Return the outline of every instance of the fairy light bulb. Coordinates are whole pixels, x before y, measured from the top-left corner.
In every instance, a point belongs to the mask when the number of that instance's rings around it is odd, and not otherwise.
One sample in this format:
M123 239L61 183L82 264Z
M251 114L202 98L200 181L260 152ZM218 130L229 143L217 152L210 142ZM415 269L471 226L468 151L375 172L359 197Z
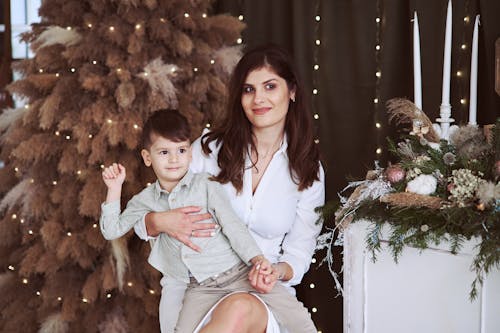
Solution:
M375 18L376 23L380 23L381 21L380 17L376 17L376 20Z
M207 14L205 13L203 13L202 16L203 18L207 18Z
M115 28L114 26L110 26L109 29L109 31L114 32Z
M136 24L135 27L136 31L137 30L141 29L141 24Z
M82 302L84 303L88 303L88 299L84 298L82 298Z
M112 124L114 122L112 120L108 118L106 121L108 124Z
M381 71L377 71L375 74L377 78L380 78L382 74Z
M94 26L90 23L88 23L87 26L88 28L92 28Z
M44 71L41 67L39 70L39 73L43 73Z
M62 297L58 296L60 297L57 297L57 299L59 302L62 301Z
M312 289L316 288L315 287L315 284L313 283L312 283L308 286Z
M317 64L315 64L313 68L315 70L319 70L320 66Z
M318 47L321 43L322 42L318 39L317 40L316 38L315 43Z
M376 128L381 128L381 124L378 122L375 124Z
M23 278L22 281L23 284L28 284L28 282L29 282L27 278Z
M55 179L53 182L52 180L52 185L55 185L53 186L57 185L57 181Z
M198 68L196 67L194 67L193 70L194 72L198 72Z
M109 292L106 296L109 300L112 296Z
M14 266L10 265L8 267L9 270L14 271L15 270Z
M191 17L190 16L189 13L185 12L187 13L184 13L184 17L187 18Z
M460 103L463 105L464 105L468 102L467 101L465 98L461 98L463 99L460 99Z
M316 313L318 311L316 307L314 307L310 310L314 313Z
M151 289L150 288L149 293L152 295L156 294L155 293L155 291Z
M311 260L311 263L316 263L316 258L313 257Z
M465 23L469 23L470 19L467 15L466 17L463 18L465 19L463 19Z
M97 224L95 222L92 227L95 228L97 228Z
M379 100L378 98L374 98L373 102L376 104L380 101Z
M319 139L315 139L314 142L315 144L319 144L320 140Z
M244 16L243 15L239 15L238 18L241 22L242 21L244 20Z
M126 284L130 287L134 286L132 285L134 284L130 281Z
M319 22L321 19L320 15L316 15L315 18L316 22Z
M56 73L55 76L58 77L61 75L58 73Z
M29 235L33 235L34 231L33 233L33 230L29 230L28 233Z
M210 62L212 65L215 64L215 60L213 59L211 59Z
M71 232L67 232L67 236L70 237L72 236L72 233Z
M463 50L467 49L467 45L466 44L462 44L461 47L462 51Z
M17 219L17 214L12 214L11 218L13 219Z
M319 118L319 114L315 113L313 117L314 117L314 119L318 120Z
M382 48L381 47L380 45L376 45L375 49L378 51Z
M39 296L41 296L41 292L40 291L36 291L36 295Z
M382 149L380 147L376 149L376 154L380 155L382 153Z
M238 43L236 44L242 44L242 38L238 38L236 42Z
M139 130L139 127L136 123L135 125L134 123L133 128L137 130L138 128Z
M74 67L70 69L70 70L73 74L76 70Z
M71 26L67 26L66 29L67 30L69 31L73 29L72 28Z
M211 126L210 122L209 124L208 122L205 126L206 128L210 128Z

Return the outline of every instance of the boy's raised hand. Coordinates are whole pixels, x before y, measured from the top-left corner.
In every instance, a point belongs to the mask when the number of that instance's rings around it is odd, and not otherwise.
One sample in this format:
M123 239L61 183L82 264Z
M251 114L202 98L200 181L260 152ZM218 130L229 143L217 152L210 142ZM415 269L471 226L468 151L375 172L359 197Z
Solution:
M113 163L113 164L105 168L102 173L102 177L104 182L109 189L116 189L121 188L126 176L126 170L124 166L118 163Z

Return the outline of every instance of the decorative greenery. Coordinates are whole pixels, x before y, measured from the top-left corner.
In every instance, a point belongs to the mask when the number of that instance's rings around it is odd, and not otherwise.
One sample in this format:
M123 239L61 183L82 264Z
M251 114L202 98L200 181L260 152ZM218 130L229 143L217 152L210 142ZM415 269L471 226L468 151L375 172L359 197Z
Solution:
M449 141L443 140L437 142L428 140L430 129L421 127L422 122L411 117L411 112L419 113L418 117L422 117L421 111L411 107L404 101L399 100L398 109L404 104L406 120L412 120L413 128L409 135L397 144L389 140L389 149L400 161L385 168L378 167L368 173L366 180L352 183L346 188L356 188L349 198L341 197L341 206L335 213L336 226L341 229L352 221L363 218L370 220L372 225L366 239L367 248L372 252L374 261L381 248L381 231L383 225L389 227L388 245L396 262L406 246L425 249L434 244L448 242L452 253L456 254L464 242L476 237L479 241L471 269L475 271L476 277L472 284L470 294L471 301L477 297L477 286L482 283L485 275L491 270L500 266L500 117L491 129L491 133L486 136L478 126L461 126L450 137ZM330 230L328 235L323 235L319 248L326 247L331 251L335 230ZM331 201L324 206L322 212L325 219L332 218L332 207L338 207L338 201ZM389 109L393 117L399 117L403 113L400 108L396 115L389 102Z

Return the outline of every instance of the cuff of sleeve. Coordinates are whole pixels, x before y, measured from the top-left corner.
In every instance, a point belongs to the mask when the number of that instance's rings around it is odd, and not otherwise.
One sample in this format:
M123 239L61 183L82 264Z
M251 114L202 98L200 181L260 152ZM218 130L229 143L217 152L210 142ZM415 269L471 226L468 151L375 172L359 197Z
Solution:
M298 285L301 281L303 277L304 273L303 269L301 269L301 266L298 260L292 257L288 256L283 256L277 261L281 262L285 262L290 265L293 271L293 276L290 280L286 281L283 281L283 285L287 286L291 286Z
M102 214L106 216L118 213L119 215L120 211L120 201L118 200L107 203L102 203L101 206Z
M157 239L157 237L153 237L148 235L145 221L145 217L147 214L147 213L143 215L140 222L136 223L134 226L134 230L137 236L143 240L146 241L153 240Z

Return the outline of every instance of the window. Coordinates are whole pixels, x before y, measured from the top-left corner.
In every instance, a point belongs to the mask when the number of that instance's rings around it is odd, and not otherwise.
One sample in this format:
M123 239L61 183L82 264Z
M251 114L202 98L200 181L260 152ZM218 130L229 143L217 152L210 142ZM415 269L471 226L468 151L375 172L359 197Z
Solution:
M30 30L30 24L35 23L40 21L40 17L38 15L38 10L42 0L16 0L11 2L11 26L12 36L11 40L12 48L12 59L19 59L33 57L33 54L26 43L20 41L19 38L22 33Z

